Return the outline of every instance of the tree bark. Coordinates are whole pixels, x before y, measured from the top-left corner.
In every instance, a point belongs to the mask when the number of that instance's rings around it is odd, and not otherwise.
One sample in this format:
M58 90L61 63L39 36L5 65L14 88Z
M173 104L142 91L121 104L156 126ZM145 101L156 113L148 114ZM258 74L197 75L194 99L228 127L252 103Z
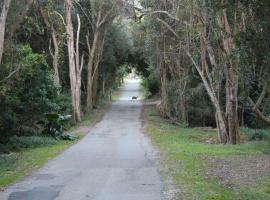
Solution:
M80 66L79 59L79 44L80 24L80 20L79 15L77 15L78 25L76 46L74 46L74 36L72 20L72 16L71 16L73 5L72 0L65 0L66 6L65 4L66 12L66 29L68 36L67 44L68 48L69 66L70 83L71 91L71 95L73 111L73 117L74 121L81 121L81 104L80 100L81 96L81 73L83 65L83 55L81 60L81 64Z
M157 63L159 66L160 75L161 87L161 100L160 104L157 105L157 110L160 116L165 117L163 118L168 118L170 114L169 112L168 103L168 70L165 62L165 58L164 55L165 49L163 49L163 52L161 52L160 47L160 42L157 42L156 46L157 56Z
M238 62L237 58L232 58L232 52L234 48L233 31L228 21L226 10L223 10L221 17L221 27L223 27L225 34L223 32L221 33L222 37L222 55L224 59L225 63L226 91L226 110L227 126L229 137L229 143L236 144L240 142L239 126L238 111ZM234 22L235 26L237 22Z
M11 0L4 0L2 9L0 17L0 64L1 66L2 57L4 49L5 34L6 24L7 15L10 7Z
M86 107L86 111L88 112L92 111L93 107L93 83L94 79L93 74L95 70L95 66L96 50L97 46L98 48L99 32L95 31L94 34L94 38L92 44L93 45L90 45L89 36L87 36L87 43L88 47L89 57L87 68L87 92Z
M92 111L94 105L96 101L97 94L98 75L98 71L99 63L102 57L103 50L105 37L106 35L107 27L111 25L112 22L115 17L115 12L114 12L117 1L110 9L107 8L105 4L102 4L105 2L102 2L101 6L98 11L96 19L93 16L92 19L96 21L93 24L93 39L90 45L90 39L88 34L87 39L87 43L89 56L88 60L87 69L87 88L86 107L86 111L88 112Z

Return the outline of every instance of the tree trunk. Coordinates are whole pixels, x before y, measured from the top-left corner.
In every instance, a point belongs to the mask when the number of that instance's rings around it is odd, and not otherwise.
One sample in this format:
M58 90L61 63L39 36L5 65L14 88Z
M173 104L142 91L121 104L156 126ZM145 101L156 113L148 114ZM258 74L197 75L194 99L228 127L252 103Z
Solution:
M268 81L267 81L258 99L256 103L254 103L254 101L249 97L248 99L249 101L253 107L252 109L255 114L256 114L257 118L261 120L267 124L270 125L270 118L264 115L264 114L259 108L263 101L263 100L269 91L270 80Z
M232 53L234 48L233 31L228 21L226 10L223 10L221 17L221 25L224 29L225 33L221 33L222 39L222 55L225 62L225 67L226 89L226 112L227 126L229 138L229 143L236 144L240 142L239 126L238 111L238 58L232 58Z
M7 15L8 13L11 1L12 0L4 0L2 9L0 17L0 64L1 66L2 57L4 49L5 32L6 24Z
M99 78L98 73L98 67L96 70L96 74L95 72L93 79L94 77L93 84L93 89L92 87L93 90L92 92L93 96L92 94L93 98L93 105L95 105L97 101L97 97L98 85L98 76Z
M184 123L185 124L189 123L187 121L186 105L186 102L185 97L183 92L182 94L180 94L179 104L180 118L180 122Z
M78 58L79 54L78 43L79 42L80 20L78 15L77 14L78 22L78 29L77 34L76 51L74 48L74 36L72 20L72 16L71 16L73 5L72 0L65 0L66 6L65 4L66 10L66 29L68 36L67 44L68 48L69 64L69 71L70 79L71 95L73 111L73 117L74 121L81 121L81 107L80 103L81 93L81 73L83 62L83 58L81 64L81 66L80 67ZM76 59L75 57L76 54Z
M238 110L238 85L234 78L231 76L237 76L233 74L229 74L231 75L227 78L226 89L226 114L228 126L229 142L230 143L232 144L236 144L240 142L239 129Z
M95 32L94 34L94 38L92 44L93 45L90 45L89 38L89 36L87 36L87 42L89 55L89 59L87 67L87 94L86 107L86 111L88 112L92 111L93 107L93 78L94 80L93 74L95 70L94 67L95 67L96 49L98 47L99 33L100 32Z
M53 55L52 56L53 60L54 76L54 82L55 86L59 87L61 86L60 82L59 69L59 47L57 39L55 30L52 30L52 39L54 47Z
M228 136L226 119L223 113L218 99L216 94L210 81L208 81L207 74L202 71L200 67L194 60L190 53L187 50L186 52L188 56L191 60L199 74L201 78L208 95L215 109L216 113L215 117L220 141L220 143L224 144L228 143ZM201 58L201 65L204 66L204 64L208 64L203 60L205 59ZM201 56L202 56L206 54L201 54ZM202 41L201 44L204 44Z
M159 113L162 117L167 118L169 116L168 101L168 84L167 73L167 69L165 61L164 61L162 57L159 64L160 66L161 84L161 102L158 106L157 108Z
M51 33L51 35L53 46L54 47L52 51L51 45L51 41L49 45L49 50L53 60L54 78L54 84L56 87L60 87L60 81L58 65L59 57L59 47L57 38L56 31L52 24L49 22L49 18L48 17L44 12L40 5L40 12L43 18L44 22L46 26L49 30Z

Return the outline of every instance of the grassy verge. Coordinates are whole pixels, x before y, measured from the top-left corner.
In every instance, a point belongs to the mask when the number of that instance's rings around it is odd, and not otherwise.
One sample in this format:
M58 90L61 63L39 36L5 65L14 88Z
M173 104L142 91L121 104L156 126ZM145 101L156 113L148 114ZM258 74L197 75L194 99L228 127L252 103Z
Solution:
M34 136L27 136L23 137L14 137L6 144L0 144L0 152L10 152L8 153L0 153L0 190L17 181L29 175L34 171L41 167L50 159L56 156L61 152L73 144L78 141L70 141L56 140L50 137ZM68 126L69 131L77 135L81 138L90 131L91 125L97 122L102 116L106 109L108 102L101 105L102 109L96 109L92 112L83 116L81 122L69 127Z
M144 112L144 116L146 121L146 131L150 136L154 144L161 151L161 160L160 169L162 176L165 180L171 177L174 187L173 193L176 199L187 200L191 199L208 200L233 200L238 199L249 200L263 200L270 199L270 176L269 161L270 163L269 151L270 147L269 142L250 142L235 146L229 145L207 144L205 141L216 135L216 131L207 131L198 129L186 128L182 128L171 124L157 116L155 110L151 107L147 107Z
M7 186L28 175L45 164L48 160L54 157L69 146L72 142L66 142L62 141L52 146L47 146L43 147L24 150L8 154L4 154L0 155L0 190Z

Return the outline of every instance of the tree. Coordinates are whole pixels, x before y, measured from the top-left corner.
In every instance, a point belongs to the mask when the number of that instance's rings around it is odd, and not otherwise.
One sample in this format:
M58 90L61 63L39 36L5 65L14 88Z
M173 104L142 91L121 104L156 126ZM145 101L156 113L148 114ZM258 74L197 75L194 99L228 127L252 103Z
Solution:
M80 60L79 50L80 22L80 18L78 14L77 13L77 18L78 26L77 31L76 44L75 45L72 18L73 1L71 0L65 0L66 16L66 31L68 35L67 42L68 49L69 67L70 85L71 91L71 95L73 111L73 115L74 121L81 121L81 75L82 69L84 62L84 57L82 54L81 61Z
M12 0L4 0L2 4L2 9L0 17L0 65L1 63L2 57L4 49L5 32L6 28L6 22L7 16L9 9L11 1Z
M116 10L117 8L117 1L114 1L111 3L103 0L98 2L94 1L91 4L91 16L88 16L89 20L92 26L90 31L94 34L88 34L86 37L88 49L88 54L89 54L88 58L87 71L87 89L86 110L91 111L96 100L97 85L98 77L98 69L102 56L104 43L106 35L107 30L108 30L117 14ZM92 42L90 41L92 37Z
M186 1L177 2L173 1L161 1L143 2L148 10L142 10L142 16L149 16L157 21L169 31L164 35L171 35L179 46L174 47L170 44L169 48L173 49L178 48L180 52L179 56L185 53L195 67L203 83L213 105L216 111L216 121L221 143L230 143L235 144L239 142L238 105L238 67L239 59L234 55L235 47L235 39L242 30L244 21L240 3L236 3L231 5L226 1L218 3L214 3L210 1L191 2L193 7L188 7L191 3ZM168 94L166 91L168 87L167 79L168 70L163 70L160 75L161 77L161 92L162 100L159 109L163 113L168 112ZM168 49L163 48L162 53L157 57L161 57L159 63L166 63L169 56ZM221 100L221 88L225 81L225 98ZM170 78L176 79L172 77L174 73L172 73ZM168 43L168 38L164 43ZM165 66L160 69L166 69ZM168 66L172 65L171 61ZM226 102L224 106L223 102Z
M47 28L50 32L51 34L51 38L49 44L49 51L51 55L53 61L52 63L54 71L54 82L57 87L61 86L60 85L59 66L60 46L59 48L61 41L61 32L59 37L59 35L56 28L57 26L59 30L60 29L62 21L60 23L53 19L55 16L59 18L59 17L53 10L54 5L55 7L55 2L48 1L46 5L42 5L40 1L39 4L39 9L42 17ZM52 47L51 43L52 45L53 43L53 49Z

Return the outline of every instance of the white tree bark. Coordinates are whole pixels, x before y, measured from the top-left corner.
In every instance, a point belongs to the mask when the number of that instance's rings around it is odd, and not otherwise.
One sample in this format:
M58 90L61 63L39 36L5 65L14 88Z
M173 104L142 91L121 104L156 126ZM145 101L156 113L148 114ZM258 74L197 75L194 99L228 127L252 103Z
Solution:
M10 7L11 0L4 0L2 9L0 17L0 64L1 64L3 52L4 50L5 31L7 15Z
M75 45L74 38L73 26L72 21L72 17L71 13L72 13L73 4L72 0L65 0L66 5L66 29L68 36L67 44L68 48L69 66L70 83L71 91L71 95L73 111L73 115L74 121L81 121L81 100L80 102L81 96L81 75L83 64L83 55L81 59L81 63L80 65L79 58L79 46L80 24L80 18L78 14L77 16L78 24L76 46L73 45Z

